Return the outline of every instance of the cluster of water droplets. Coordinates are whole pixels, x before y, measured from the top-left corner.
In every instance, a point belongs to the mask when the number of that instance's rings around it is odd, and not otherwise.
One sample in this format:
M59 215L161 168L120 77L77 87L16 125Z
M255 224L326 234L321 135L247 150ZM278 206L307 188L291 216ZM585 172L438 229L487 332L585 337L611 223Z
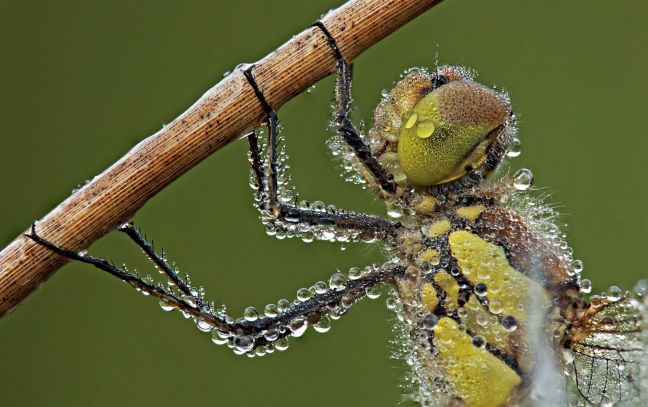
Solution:
M225 345L237 354L251 357L260 356L287 349L289 345L289 337L301 337L310 325L315 332L324 333L329 331L333 321L346 314L357 301L365 296L371 299L379 298L381 294L380 286L367 286L361 294L340 293L346 290L350 281L361 279L381 269L378 265L373 265L362 268L352 267L347 273L335 272L327 282L319 281L307 288L298 288L294 300L280 299L277 303L267 304L261 311L252 306L244 308L242 317L235 319L229 316L224 305L218 308L204 299L204 288L191 288L191 295L174 294L187 306L179 306L170 297L160 300L161 310L168 311L179 309L185 318L193 320L200 331L210 333L212 341L218 345ZM212 323L212 316L226 323L231 329L226 331ZM309 305L308 311L299 310L305 305ZM188 308L196 309L196 313L186 312ZM195 313L206 317L202 318Z
M334 205L325 203L321 201L309 201L301 199L294 189L290 184L291 179L288 173L289 165L287 164L288 158L284 145L280 145L277 169L277 198L279 203L295 207L295 210L289 210L283 217L277 218L264 203L267 199L267 190L259 191L257 176L253 168L250 175L250 187L256 192L254 205L259 211L262 223L266 226L266 233L279 239L292 238L298 238L307 243L317 240L336 242L354 242L361 241L367 243L372 243L385 237L384 233L379 231L356 230L347 228L339 228L334 225L333 217L346 213ZM266 130L260 128L259 135L259 149L261 153L261 166L265 169L263 182L266 190L268 185L267 158L263 158L263 152L267 147L267 141L263 141ZM316 212L319 220L314 223L302 220L300 210ZM252 156L248 155L250 162L252 162ZM327 220L326 214L331 216Z

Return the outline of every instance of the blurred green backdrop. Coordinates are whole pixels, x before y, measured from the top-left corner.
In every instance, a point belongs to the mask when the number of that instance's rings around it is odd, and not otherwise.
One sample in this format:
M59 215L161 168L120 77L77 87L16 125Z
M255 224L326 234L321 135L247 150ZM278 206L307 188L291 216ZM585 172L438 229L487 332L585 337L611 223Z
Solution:
M441 63L464 64L478 69L482 83L507 88L519 115L523 154L511 166L533 168L538 186L548 187L568 223L570 241L598 291L614 283L626 289L647 273L646 154L648 150L647 77L648 3L637 1L504 1L448 0L358 57L355 66L356 119L369 119L382 89L389 87L410 66L433 66L437 54ZM67 196L73 188L103 170L144 137L175 117L236 64L259 59L342 1L86 1L0 1L0 246L4 245ZM154 301L135 293L114 279L83 265L72 264L60 271L17 310L0 321L0 398L3 406L159 406L182 405L265 406L396 405L400 399L401 363L389 359L390 317L382 299L360 303L325 336L312 332L293 342L289 352L251 360L216 346L179 314L165 315ZM342 269L381 260L378 250L358 244L341 249L338 245L279 240L266 236L251 204L245 142L236 142L215 154L154 198L137 214L136 221L217 301L226 303L236 315L247 305L261 307ZM384 209L365 192L341 180L324 146L333 83L330 77L309 94L299 96L281 109L295 183L303 197L383 215ZM139 254L119 236L109 236L93 246L92 252L147 269Z

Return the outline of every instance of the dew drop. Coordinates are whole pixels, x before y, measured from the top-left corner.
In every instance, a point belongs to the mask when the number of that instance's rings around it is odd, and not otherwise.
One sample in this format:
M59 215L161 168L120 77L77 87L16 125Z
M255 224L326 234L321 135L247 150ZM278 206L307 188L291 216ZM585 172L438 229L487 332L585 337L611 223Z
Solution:
M311 298L311 294L309 290L305 288L300 288L297 292L297 300L301 301L299 302L304 302Z
M191 295L186 295L182 297L183 301L191 307L194 308L196 307L196 297Z
M480 349L484 349L486 346L486 344L487 342L485 337L481 335L476 335L472 337L472 342L474 346Z
M512 158L518 157L521 153L522 144L520 139L518 137L514 137L511 141L508 147L507 152L507 157Z
M213 326L208 322L203 320L198 319L196 322L197 327L200 331L205 332L210 332L213 330Z
M518 324L516 318L510 315L506 315L502 320L502 325L507 331L511 332L516 330L518 326Z
M580 290L580 291L586 294L591 293L592 289L592 284L590 280L588 279L584 279L579 282Z
M607 299L613 302L619 301L621 298L623 294L622 290L619 287L615 286L611 286L607 291Z
M578 274L582 272L583 270L583 261L578 259L574 260L573 260L571 264L572 270L575 274Z
M326 283L323 281L317 281L313 286L314 289L316 294L323 294L327 291L328 287Z
M367 287L365 290L366 296L370 299L376 299L380 297L381 293L380 289L377 285L372 287Z
M348 308L349 308L354 304L355 300L353 296L348 294L344 295L343 295L340 301L340 303L343 307Z
M254 340L252 336L241 334L243 335L236 335L233 339L234 349L240 352L248 352L253 348L254 344Z
M211 339L213 343L215 343L217 345L222 345L227 343L228 342L228 338L226 337L222 337L217 330L213 330L212 333Z
M479 282L481 283L477 283L474 288L474 291L477 296L481 297L485 296L488 292L488 290L486 284Z
M312 208L317 211L324 212L326 209L326 205L321 201L316 201L312 203Z
M404 216L402 209L399 205L393 204L389 204L387 207L387 216L388 216L393 219L398 219Z
M437 316L433 314L428 314L421 322L421 326L422 324L423 329L429 330L433 330L435 326L436 326L438 322L438 318Z
M277 340L279 336L279 332L277 330L273 329L268 331L264 334L264 338L269 341L271 342Z
M528 190L531 186L533 182L533 173L528 169L524 168L519 170L514 174L513 179L513 186L518 190L523 191Z
M503 310L503 303L499 300L490 300L488 306L489 310L494 314L500 314Z
M160 300L159 303L160 307L163 311L167 312L171 311L175 309L175 307L169 304L163 300Z
M354 280L359 279L362 275L362 271L360 268L356 267L351 267L353 268L350 268L348 273L349 277L350 280Z
M344 289L346 283L346 279L344 275L340 273L334 273L330 278L329 282L329 286L333 289L340 291Z
M330 329L332 324L331 320L328 316L324 315L315 325L314 323L313 327L316 332L323 333L328 332Z
M264 312L265 316L272 318L277 316L279 312L277 305L273 304L267 304L264 309Z
M282 298L278 301L277 302L277 307L279 310L279 312L285 312L289 307L290 309L290 301L287 300Z
M281 339L277 339L274 343L275 345L275 349L277 349L279 351L284 351L289 348L289 343L288 338L279 338Z
M251 321L249 322L255 321L257 320L259 316L257 311L255 307L249 306L250 307L246 307L243 313L243 316L246 321Z
M298 337L302 336L305 332L307 328L307 322L305 319L301 318L294 318L294 319L290 321L289 326L288 326L293 336Z
M644 279L638 281L635 285L633 289L634 294L638 296L638 297L642 297L648 293L648 280Z

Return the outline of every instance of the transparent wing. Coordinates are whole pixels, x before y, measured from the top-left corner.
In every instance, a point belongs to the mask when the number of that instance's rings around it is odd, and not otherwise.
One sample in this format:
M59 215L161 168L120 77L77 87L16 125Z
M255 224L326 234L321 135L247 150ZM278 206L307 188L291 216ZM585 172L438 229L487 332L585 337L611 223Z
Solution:
M646 306L640 300L627 296L615 301L608 298L594 296L592 300L592 305L570 347L573 352L573 378L579 394L590 403L597 404L623 403L625 405L644 405L647 396L646 381L647 354L646 349Z

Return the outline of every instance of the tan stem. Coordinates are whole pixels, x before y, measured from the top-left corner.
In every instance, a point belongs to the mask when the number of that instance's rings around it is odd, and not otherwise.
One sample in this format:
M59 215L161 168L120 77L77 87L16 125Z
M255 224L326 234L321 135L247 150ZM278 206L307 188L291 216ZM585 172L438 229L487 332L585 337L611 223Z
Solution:
M62 247L74 250L83 250L96 240L131 218L140 207L162 189L215 151L259 126L264 117L264 112L243 75L241 69L237 69L208 91L191 107L163 129L142 141L114 164L64 201L39 221L37 228L40 235ZM335 70L335 60L323 34L318 28L308 28L255 64L254 76L271 106L277 108ZM351 61L366 49L428 9L438 4L442 0L350 0L339 8L329 13L321 20L335 39L346 59ZM65 264L66 260L23 236L19 236L0 253L0 317L12 310L60 267Z

